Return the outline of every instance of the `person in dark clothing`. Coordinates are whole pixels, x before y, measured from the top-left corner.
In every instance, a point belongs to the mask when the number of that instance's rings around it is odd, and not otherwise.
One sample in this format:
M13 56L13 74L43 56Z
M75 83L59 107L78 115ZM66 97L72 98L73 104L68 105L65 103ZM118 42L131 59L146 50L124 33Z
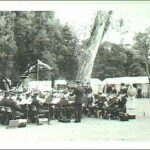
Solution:
M127 96L126 95L122 97L121 98L118 102L118 107L121 109L119 110L125 113L126 113L126 106L127 100Z
M92 93L92 87L91 87L89 82L88 82L86 87L85 88L85 94L88 98L88 95Z
M98 118L103 117L104 113L104 109L103 108L104 104L104 100L103 97L99 97L99 100L95 102L95 103L97 107L97 116Z
M19 104L16 104L18 103L14 100L6 93L4 97L0 103L0 106L4 106L6 110L7 110L5 114L5 118L2 122L4 123L2 124L8 124L9 120L12 119L23 118L24 116L25 115L21 112L21 108Z
M106 93L109 94L113 93L112 92L112 85L107 85Z
M2 100L1 99L0 105L2 106L11 107L11 109L15 112L16 111L20 111L21 109L20 105L17 104L16 101L13 100L10 96L6 94Z
M87 84L84 90L85 90L86 101L86 105L88 105L85 107L90 107L88 106L92 105L93 101L92 92L92 87L91 87L89 82L87 82Z
M37 97L38 95L36 92L32 97L32 102L30 107L31 109L31 110L30 114L31 112L30 116L31 122L35 123L35 120L40 126L41 123L39 121L39 117L35 118L35 116L39 116L37 115L48 118L48 123L50 118L49 114L49 110L47 109L43 109L43 105L39 100Z
M137 90L137 98L142 98L142 89L139 87Z
M42 108L42 104L38 101L37 96L39 94L34 94L32 97L32 101L31 105L36 106L38 108Z
M75 121L73 122L81 122L81 118L82 108L82 104L84 97L84 88L83 88L81 83L79 81L78 83L77 81L76 86L73 91L70 95L71 96L75 95L74 109L75 117Z
M31 105L36 107L36 108L39 114L40 112L40 114L43 113L48 113L48 110L44 110L43 107L42 101L41 103L37 98L38 94L34 94L32 98L32 102Z
M123 83L121 83L121 88L119 93L125 95L123 94L127 95L127 86Z

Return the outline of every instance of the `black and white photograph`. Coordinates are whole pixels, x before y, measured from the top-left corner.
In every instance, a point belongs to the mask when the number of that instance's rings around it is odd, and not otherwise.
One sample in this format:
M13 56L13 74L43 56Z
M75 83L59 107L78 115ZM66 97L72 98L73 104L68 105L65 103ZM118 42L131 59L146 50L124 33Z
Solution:
M68 149L83 148L90 149L107 149L111 148L120 149L150 149L150 44L150 1L105 1L80 1L73 2L61 1L0 1L0 142L0 148L39 149L53 149L57 148Z

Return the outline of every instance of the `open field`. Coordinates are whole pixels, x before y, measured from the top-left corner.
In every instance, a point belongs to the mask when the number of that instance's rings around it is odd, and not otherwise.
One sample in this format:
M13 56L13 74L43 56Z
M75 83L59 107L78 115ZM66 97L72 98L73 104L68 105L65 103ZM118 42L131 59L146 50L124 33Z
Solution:
M0 141L1 148L150 148L150 109L150 100L148 99L146 100L136 100L136 106L135 113L137 113L137 119L124 122L117 120L106 120L94 118L88 118L84 117L81 123L74 123L73 120L69 123L61 123L56 120L51 121L50 125L45 124L43 125L28 124L26 128L12 128L8 129L4 126L0 126ZM139 111L139 103L143 107ZM142 114L145 110L145 115Z

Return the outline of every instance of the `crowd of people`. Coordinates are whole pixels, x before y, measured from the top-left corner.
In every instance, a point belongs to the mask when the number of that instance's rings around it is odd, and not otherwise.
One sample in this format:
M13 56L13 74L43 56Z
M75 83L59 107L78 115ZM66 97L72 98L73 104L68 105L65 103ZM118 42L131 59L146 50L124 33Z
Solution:
M106 93L101 93L93 94L92 88L88 81L86 84L79 81L75 81L72 87L69 85L64 89L60 91L58 90L54 90L50 92L44 92L34 90L29 92L25 91L26 92L16 92L8 91L10 92L2 91L0 93L0 123L5 125L9 123L9 120L21 118L26 119L30 122L39 124L40 117L46 117L49 123L51 119L56 119L66 121L64 120L69 120L74 119L74 123L80 123L83 116L99 118L108 119L120 119L121 116L126 114L126 109L127 95L133 95L126 88L122 88L119 93L114 87L108 87Z
M115 94L120 92L121 93L126 93L129 95L131 94L127 93L127 89L129 91L128 89L131 88L129 89L133 88L132 89L134 88L134 94L136 98L146 98L142 92L142 89L139 85L137 88L137 85L127 84L126 85L123 83L121 83L120 89L118 92L117 90L115 86L116 85L110 84L109 84L105 86L104 87L103 92L110 94Z

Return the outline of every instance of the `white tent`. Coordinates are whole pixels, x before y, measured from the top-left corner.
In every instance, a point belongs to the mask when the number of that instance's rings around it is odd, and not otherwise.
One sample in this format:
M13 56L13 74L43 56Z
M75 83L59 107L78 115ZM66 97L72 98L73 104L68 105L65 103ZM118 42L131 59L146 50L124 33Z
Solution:
M93 84L101 84L102 82L100 79L96 78L91 78L91 79L90 83Z
M94 94L95 93L102 92L103 87L102 82L100 79L96 78L91 78L90 83Z
M122 77L110 78L106 78L106 79L102 81L104 85L111 84L115 84L117 91L121 90L120 89L120 87L121 83L128 84L136 84L142 88L142 94L145 98L146 97L148 96L149 80L147 76L137 76L135 77Z
M109 78L105 78L107 79L103 80L103 84L122 84L120 83L129 84L148 84L149 82L148 77L146 76L139 76L135 77L123 77Z
M50 81L30 81L28 84L28 88L31 90L48 91L51 91L52 90L51 86L52 88L52 82ZM54 85L57 90L57 86L59 85L63 85L61 86L66 85L67 85L67 81L65 80L55 80L55 85Z
M28 86L29 90L33 91L31 90L35 91L33 90L46 91L51 91L52 90L51 87L51 81L32 81L28 83Z

